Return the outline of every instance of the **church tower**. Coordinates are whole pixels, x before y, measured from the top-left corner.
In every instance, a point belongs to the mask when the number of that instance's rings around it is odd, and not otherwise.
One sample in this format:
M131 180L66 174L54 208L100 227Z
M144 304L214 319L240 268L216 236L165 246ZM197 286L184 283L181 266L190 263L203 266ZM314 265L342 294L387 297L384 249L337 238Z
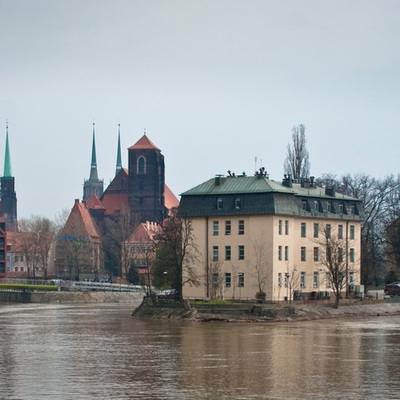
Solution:
M132 211L137 214L142 222L148 221L161 222L166 215L164 195L165 179L165 172L164 157L158 147L154 145L145 134L140 139L128 149L128 167L129 171L128 178L129 204Z
M116 169L115 176L117 176L119 172L122 168L122 160L121 153L120 134L120 124L118 124L118 139L117 150L117 154Z
M6 126L6 143L5 150L4 169L4 173L0 180L1 187L0 190L1 201L0 204L1 211L1 215L5 217L5 224L6 231L17 231L17 201L15 189L15 179L12 175L10 154L8 132L8 123Z
M104 188L104 184L103 180L98 179L97 165L96 156L95 131L95 125L93 122L93 132L92 147L91 166L90 175L89 179L84 181L83 196L84 201L94 194L99 198L102 196Z

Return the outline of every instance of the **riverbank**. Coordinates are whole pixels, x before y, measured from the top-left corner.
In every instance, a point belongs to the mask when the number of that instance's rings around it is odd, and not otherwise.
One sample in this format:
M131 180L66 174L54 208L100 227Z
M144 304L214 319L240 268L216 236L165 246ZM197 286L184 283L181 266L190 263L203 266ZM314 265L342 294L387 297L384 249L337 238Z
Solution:
M144 292L105 292L96 291L76 292L58 291L56 292L0 292L0 302L11 303L100 303L131 303L133 308L141 304L142 303Z
M400 302L382 302L370 304L365 303L346 305L340 305L338 309L333 308L331 304L311 305L302 304L298 305L292 304L288 306L276 307L269 307L265 305L250 306L246 309L239 310L234 311L230 310L223 310L208 312L204 308L200 309L187 303L180 304L170 303L155 303L144 301L140 306L133 311L132 315L139 318L162 319L187 320L203 322L284 322L342 318L360 318L376 316L381 316L400 315Z

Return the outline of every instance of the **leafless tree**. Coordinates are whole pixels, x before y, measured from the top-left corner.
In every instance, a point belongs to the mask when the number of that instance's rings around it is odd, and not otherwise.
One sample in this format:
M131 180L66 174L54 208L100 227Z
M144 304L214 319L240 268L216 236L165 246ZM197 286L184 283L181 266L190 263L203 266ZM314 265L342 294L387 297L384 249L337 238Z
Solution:
M224 275L222 269L221 262L218 260L210 260L209 265L208 274L209 272L208 280L211 284L210 298L213 299L219 298L222 299L224 298Z
M285 286L287 289L287 299L290 303L293 299L294 292L300 285L300 275L297 269L296 265L292 265L288 263L286 264L287 270L285 274Z
M195 267L199 257L198 247L195 244L191 219L177 214L177 210L173 210L170 217L164 220L161 225L161 231L156 237L156 257L154 261L154 274L153 278L157 281L162 281L163 273L167 272L168 281L173 288L177 289L180 294L182 293L182 288L184 284L199 286L200 282L200 277Z
M292 128L292 143L287 145L287 154L286 159L284 165L284 173L290 175L294 179L298 180L309 177L310 171L309 154L306 145L305 129L305 125L301 124Z
M33 216L28 219L21 219L19 225L19 232L17 233L19 245L27 264L28 272L32 272L32 277L36 277L36 273L39 269L44 279L47 279L50 253L51 248L54 242L55 236L55 226L53 222L47 218L39 216Z
M319 260L321 264L325 267L325 272L329 274L330 278L330 282L335 299L334 308L338 308L342 293L348 282L348 277L351 272L359 272L355 270L356 260L351 258L348 250L353 247L352 242L347 239L339 239L338 235L335 233L330 225L321 225L319 238L314 241L319 244L321 250Z
M268 283L270 283L272 279L272 266L269 262L269 251L265 236L266 235L262 234L260 236L252 238L251 242L253 254L253 259L252 257L253 264L251 270L253 270L255 279L256 279L258 292L256 295L257 298L264 299L264 301L267 296L266 289Z
M127 242L127 240L135 228L140 222L136 214L131 213L129 208L123 210L117 215L107 220L106 225L106 229L103 233L104 240L102 241L106 243L103 250L106 252L107 264L110 265L117 263L119 266L119 270L118 274L121 279L127 276L133 260L135 256L134 253L135 248L131 246ZM110 260L117 260L114 262Z

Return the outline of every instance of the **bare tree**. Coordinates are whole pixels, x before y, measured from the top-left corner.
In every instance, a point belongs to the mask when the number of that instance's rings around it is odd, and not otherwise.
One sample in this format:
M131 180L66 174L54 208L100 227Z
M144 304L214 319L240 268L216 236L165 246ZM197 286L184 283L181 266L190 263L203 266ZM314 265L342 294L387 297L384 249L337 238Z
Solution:
M102 241L106 243L104 247L107 259L107 265L112 265L116 263L118 264L119 268L118 274L121 279L127 276L133 260L134 258L134 247L130 246L127 240L136 226L138 225L139 221L138 217L135 213L134 215L128 208L123 210L117 215L112 218L107 220L105 232L102 232L106 239ZM112 270L109 271L111 277Z
M223 285L224 281L224 277L220 260L210 260L209 265L208 273L209 273L208 281L211 282L211 288L210 295L211 299L215 299L218 297L223 300L224 296L224 287Z
M294 292L299 286L300 280L300 276L295 265L291 265L288 263L285 265L287 266L287 270L285 274L285 286L287 289L287 299L290 303L293 299Z
M320 246L321 251L319 259L320 263L326 268L325 272L329 274L330 285L331 285L335 299L334 308L338 308L340 300L343 290L348 283L348 277L350 272L356 272L354 254L352 257L349 253L353 243L347 239L339 239L338 235L333 232L331 226L327 224L320 227L320 238L316 241Z
M264 301L267 296L266 289L267 283L271 282L272 278L272 265L268 262L269 258L269 251L266 240L264 234L261 234L261 236L253 238L251 242L252 246L253 254L253 266L254 276L256 280L258 292L256 294L256 298Z
M162 280L164 272L167 272L167 277L170 284L173 288L177 289L181 296L183 284L199 286L200 282L200 278L195 268L195 264L198 259L198 250L195 244L191 219L186 217L177 215L177 210L173 210L172 215L161 223L161 230L160 234L156 235L156 257L154 261L154 273L153 278L157 281Z
M284 173L290 175L293 179L300 180L301 178L305 178L309 176L310 172L309 154L306 146L305 127L302 123L297 127L292 127L292 143L287 145L287 154L286 159L284 165Z

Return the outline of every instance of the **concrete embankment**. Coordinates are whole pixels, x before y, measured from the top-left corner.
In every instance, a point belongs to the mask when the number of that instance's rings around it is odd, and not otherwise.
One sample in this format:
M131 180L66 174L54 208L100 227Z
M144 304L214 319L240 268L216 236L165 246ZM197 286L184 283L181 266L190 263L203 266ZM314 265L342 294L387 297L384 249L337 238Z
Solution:
M133 308L137 306L142 302L144 293L140 292L79 292L65 292L62 291L58 292L0 292L0 302L17 303L93 303L97 302L116 303L128 302L131 303Z

